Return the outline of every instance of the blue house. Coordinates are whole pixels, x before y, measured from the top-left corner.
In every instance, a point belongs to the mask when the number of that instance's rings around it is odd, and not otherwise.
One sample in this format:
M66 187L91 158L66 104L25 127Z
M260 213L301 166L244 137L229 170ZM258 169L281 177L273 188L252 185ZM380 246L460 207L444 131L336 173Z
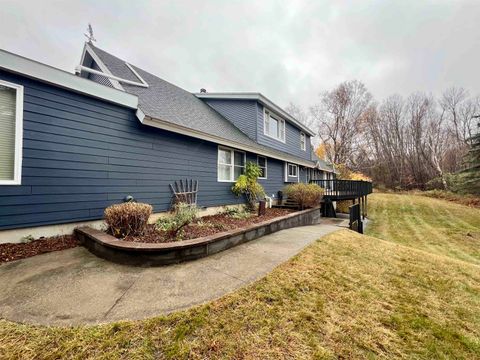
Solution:
M0 50L0 242L15 241L26 235L45 236L71 232L75 226L86 223L94 226L100 224L105 207L122 201L129 195L142 202L152 204L157 214L169 209L172 197L169 183L186 178L199 181L198 204L208 211L243 201L232 194L231 186L248 161L256 162L262 169L261 182L269 196L274 196L288 183L333 178L333 168L313 155L311 143L312 131L260 93L192 93L182 89L102 50L87 42L75 75L5 51Z

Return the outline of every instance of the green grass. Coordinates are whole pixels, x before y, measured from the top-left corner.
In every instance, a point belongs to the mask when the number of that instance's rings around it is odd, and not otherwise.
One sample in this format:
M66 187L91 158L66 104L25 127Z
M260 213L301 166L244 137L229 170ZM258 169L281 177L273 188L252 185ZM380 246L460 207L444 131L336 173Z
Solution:
M480 265L480 209L469 207L452 202L417 195L395 194L373 194L370 199L369 218L373 221L368 227L366 233L372 236L423 250L433 254L445 255Z
M478 237L468 247L463 238L465 232L478 233L480 214L470 208L443 201L416 196L375 194L370 200L370 214L375 221L368 230L370 234L383 238L364 236L345 230L324 237L259 281L211 303L166 316L142 321L122 322L108 325L68 328L32 326L0 320L0 359L98 358L111 359L231 359L414 358L458 358L469 359L480 358L480 274ZM437 215L452 214L451 225L438 228ZM404 220L391 220L391 214L406 216Z

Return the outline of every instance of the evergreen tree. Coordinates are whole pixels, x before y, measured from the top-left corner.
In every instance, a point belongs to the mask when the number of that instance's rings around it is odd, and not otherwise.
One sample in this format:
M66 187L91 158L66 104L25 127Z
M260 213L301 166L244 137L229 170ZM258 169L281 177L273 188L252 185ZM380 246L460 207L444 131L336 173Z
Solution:
M466 157L466 163L467 167L461 174L464 180L462 186L463 190L466 192L478 195L480 195L480 121L477 125L477 131L475 135L471 139L471 147Z

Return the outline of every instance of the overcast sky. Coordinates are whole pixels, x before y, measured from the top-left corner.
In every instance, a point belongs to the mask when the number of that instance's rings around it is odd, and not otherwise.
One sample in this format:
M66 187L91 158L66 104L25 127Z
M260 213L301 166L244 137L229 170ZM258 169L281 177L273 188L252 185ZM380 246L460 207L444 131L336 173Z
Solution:
M480 1L339 1L214 1L204 0L182 1L66 1L10 1L0 0L0 48L70 71L78 64L84 40L83 34L89 22L93 25L97 46L190 91L198 91L202 86L209 91L259 91L283 107L290 102L306 106L315 102L320 92L346 80L357 79L363 82L378 100L394 93L405 95L417 90L436 94L451 85L466 87L473 94L480 94L479 70L480 58Z

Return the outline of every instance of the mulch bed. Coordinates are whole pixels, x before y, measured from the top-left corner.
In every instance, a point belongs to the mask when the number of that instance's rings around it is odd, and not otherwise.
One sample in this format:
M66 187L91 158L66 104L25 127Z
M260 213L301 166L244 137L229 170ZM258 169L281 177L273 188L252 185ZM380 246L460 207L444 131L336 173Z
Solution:
M156 229L155 224L150 224L142 236L128 236L123 239L124 241L154 243L160 243L191 239L208 236L225 231L244 228L254 224L269 220L289 214L293 210L273 208L266 209L266 214L262 216L258 216L255 214L246 219L232 217L225 214L220 214L201 217L194 222L184 227L182 231L181 239L173 239L164 231Z
M22 259L45 253L67 249L75 247L80 244L74 235L63 235L47 238L42 238L26 243L10 243L0 244L0 263Z

